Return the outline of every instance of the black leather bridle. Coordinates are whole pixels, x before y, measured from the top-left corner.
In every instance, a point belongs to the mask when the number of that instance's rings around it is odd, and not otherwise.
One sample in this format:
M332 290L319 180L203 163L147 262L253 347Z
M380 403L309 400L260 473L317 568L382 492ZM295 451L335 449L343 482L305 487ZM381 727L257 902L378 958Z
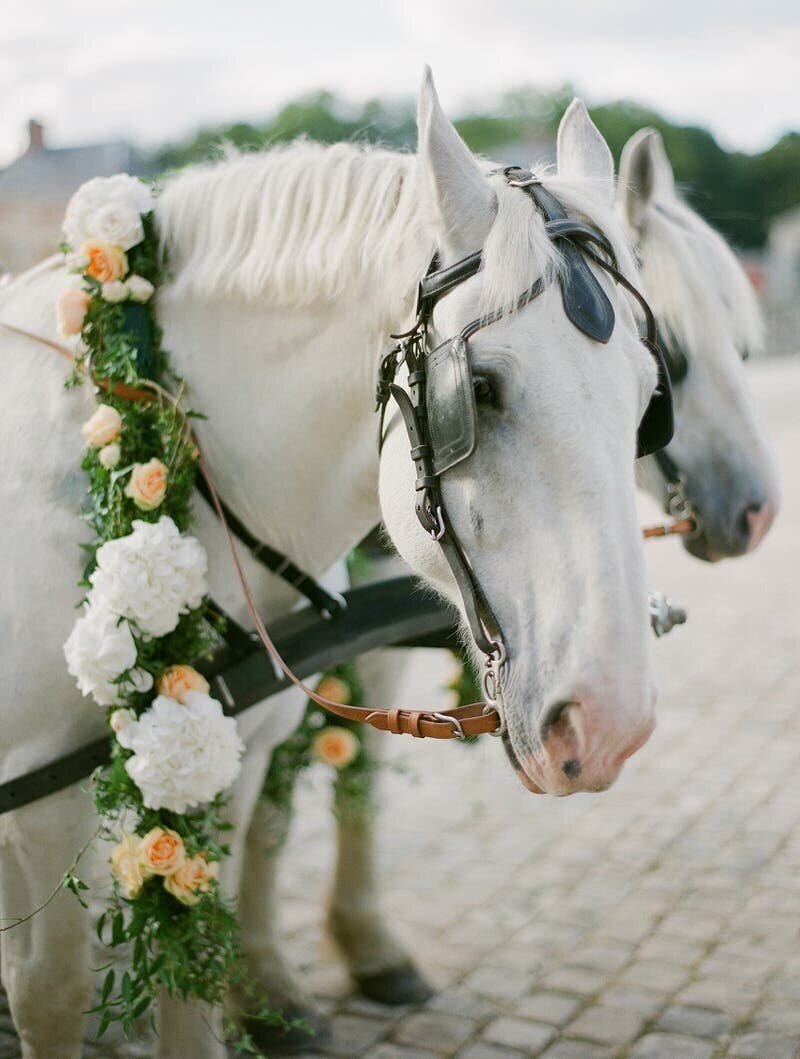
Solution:
M477 442L477 415L469 358L469 341L477 332L504 317L504 310L471 321L454 337L431 350L429 341L433 310L441 298L481 270L481 250L445 268L437 268L437 258L420 284L415 325L408 331L392 337L397 341L381 360L376 395L381 416L380 443L383 438L383 420L390 395L396 401L405 423L416 473L416 513L421 526L440 545L458 587L471 633L479 650L485 655L484 691L489 708L496 707L503 720L501 674L507 655L501 628L452 525L442 495L440 476L471 455ZM641 292L619 271L613 249L607 237L595 226L570 218L559 201L531 172L511 166L501 171L509 185L528 195L543 218L548 236L559 248L564 266L558 277L565 314L577 329L599 343L609 342L615 323L614 309L588 262L602 269L638 301L645 319L644 342L656 361L660 379L638 430L638 457L657 452L669 443L674 429L669 369L658 342L655 316ZM518 309L536 299L547 286L542 276L515 302ZM394 381L401 363L407 368L408 391Z

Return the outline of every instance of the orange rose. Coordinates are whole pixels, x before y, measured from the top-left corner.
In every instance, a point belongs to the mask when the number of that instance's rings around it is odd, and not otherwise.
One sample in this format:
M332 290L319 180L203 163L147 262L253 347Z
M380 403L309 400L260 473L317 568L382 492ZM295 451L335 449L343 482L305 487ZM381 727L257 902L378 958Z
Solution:
M360 747L357 737L349 729L339 726L326 726L315 737L312 744L312 751L317 760L339 769L343 768L352 763L358 755Z
M104 446L117 438L122 428L122 418L119 412L112 406L100 403L93 415L82 426L81 430L89 445Z
M99 241L85 243L81 249L89 260L87 270L88 274L102 283L115 281L124 277L128 270L128 263L126 254L118 245Z
M143 510L153 510L161 504L165 496L167 485L167 468L160 460L154 458L144 464L136 464L132 470L129 482L125 489L125 494L133 500L137 507Z
M166 876L178 870L185 861L185 849L181 837L173 830L154 827L141 841L139 847L139 862L145 870L152 874Z
M157 682L157 692L161 695L165 695L183 704L187 691L199 691L207 694L211 688L205 677L192 667L187 665L179 664L170 667L162 673Z
M344 681L337 677L333 676L328 676L323 678L317 686L316 690L319 695L332 701L339 704L346 704L350 693L349 687Z
M89 293L83 290L69 288L60 295L56 304L57 324L59 332L65 337L69 337L80 334L88 307L90 299Z
M174 872L165 877L164 882L165 889L182 903L186 905L193 905L199 902L202 895L210 889L212 883L218 876L219 862L208 862L203 854L199 854L193 857L185 859L182 865Z
M121 840L112 853L110 859L112 873L119 883L121 892L125 898L134 899L140 893L143 883L153 874L140 860L140 842L137 836L129 833L123 832Z

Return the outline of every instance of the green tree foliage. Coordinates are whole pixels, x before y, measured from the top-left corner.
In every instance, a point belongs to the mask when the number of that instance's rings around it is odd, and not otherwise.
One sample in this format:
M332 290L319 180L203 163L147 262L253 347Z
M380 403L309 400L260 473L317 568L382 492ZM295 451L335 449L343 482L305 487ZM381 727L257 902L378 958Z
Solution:
M787 133L772 148L754 155L726 151L706 128L674 124L656 111L630 101L616 101L591 108L591 115L608 141L617 161L625 141L645 124L660 130L680 188L699 212L738 247L751 248L763 245L770 218L800 202L800 132ZM240 149L257 149L304 136L327 144L342 140L384 144L393 148L413 149L417 137L412 100L388 101L374 99L358 104L345 103L329 92L321 91L288 103L271 119L258 124L238 123L225 127L201 129L190 141L165 147L157 158L166 170L216 156L226 142ZM458 130L473 150L490 157L518 142L526 143L554 139L558 123L574 94L569 84L548 92L526 86L505 94L498 102L471 111L455 121Z

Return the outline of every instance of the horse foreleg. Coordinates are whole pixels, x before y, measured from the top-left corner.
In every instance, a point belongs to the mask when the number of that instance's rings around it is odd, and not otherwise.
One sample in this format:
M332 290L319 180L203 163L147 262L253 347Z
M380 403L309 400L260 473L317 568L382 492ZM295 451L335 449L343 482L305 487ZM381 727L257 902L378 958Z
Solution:
M364 996L382 1003L395 1005L421 1002L432 994L431 988L417 970L407 952L388 927L380 906L375 851L375 817L374 790L371 786L369 799L354 804L347 802L337 793L335 804L337 823L337 857L334 884L329 905L328 920L329 929L342 952L359 990ZM400 676L408 661L408 652L382 649L363 656L358 660L358 672L366 702L388 703L396 690ZM364 733L366 753L377 763L384 742L381 734L367 727Z
M240 892L240 903L247 968L253 980L260 984L270 1005L290 1020L302 1019L312 1032L300 1027L290 1029L274 1028L252 1019L244 1021L256 1041L269 1055L271 1050L287 1051L297 1049L310 1052L328 1040L326 1021L309 995L305 992L285 958L278 938L277 891L277 874L291 819L291 793L287 792L286 800L278 804L263 796L256 805L247 839ZM246 1011L253 1008L253 1000L239 996L239 1004Z
M91 920L72 894L62 891L42 911L2 934L2 981L8 995L10 1011L20 1039L23 1059L79 1059L86 1026L86 1012L91 1006L93 979L90 950ZM94 819L89 797L75 786L15 812L4 820L0 853L0 897L3 925L7 927L43 903L90 837Z

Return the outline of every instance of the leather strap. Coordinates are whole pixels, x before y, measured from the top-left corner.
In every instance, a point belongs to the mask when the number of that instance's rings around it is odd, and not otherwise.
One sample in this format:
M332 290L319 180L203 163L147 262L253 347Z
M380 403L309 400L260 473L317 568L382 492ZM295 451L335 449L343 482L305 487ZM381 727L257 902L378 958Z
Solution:
M297 676L287 664L273 642L263 623L238 555L233 536L201 450L198 446L200 473L204 476L213 504L224 530L233 562L257 636L276 665L290 681L310 699L327 711L345 719L359 721L381 730L424 737L444 739L470 737L499 729L502 722L497 710L482 702L448 711L424 710L409 710L397 708L368 708L339 703L320 695Z
M478 251L445 268L428 273L420 282L417 305L417 314L424 319L428 321L437 301L447 293L478 272L482 264L482 251Z

